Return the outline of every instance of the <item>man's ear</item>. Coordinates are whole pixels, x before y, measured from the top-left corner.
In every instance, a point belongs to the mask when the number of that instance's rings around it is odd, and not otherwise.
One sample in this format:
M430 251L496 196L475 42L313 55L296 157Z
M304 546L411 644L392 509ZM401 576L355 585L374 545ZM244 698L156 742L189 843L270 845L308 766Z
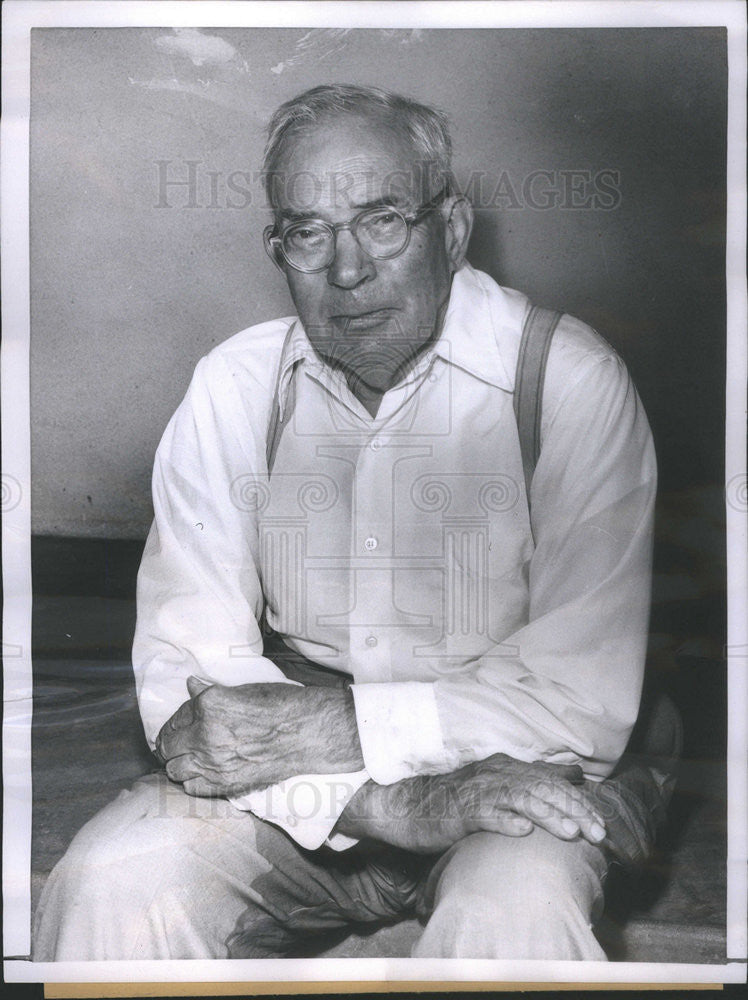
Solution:
M276 226L270 225L265 228L263 235L263 239L266 252L277 268L285 275L286 272L285 263L282 252L279 246L271 242Z
M456 271L461 265L467 251L473 224L473 209L468 199L461 195L457 195L448 199L445 205L445 218L446 222L445 235L446 248L452 270Z

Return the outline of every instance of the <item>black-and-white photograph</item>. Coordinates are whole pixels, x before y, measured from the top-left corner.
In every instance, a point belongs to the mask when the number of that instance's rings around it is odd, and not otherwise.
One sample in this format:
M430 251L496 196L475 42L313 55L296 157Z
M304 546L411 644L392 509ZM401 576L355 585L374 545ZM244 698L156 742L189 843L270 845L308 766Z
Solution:
M660 25L605 19L627 5L604 3L597 23L435 26L420 12L367 26L297 23L106 23L101 2L95 26L39 18L29 37L28 240L28 331L7 324L3 378L12 381L17 448L28 371L30 471L4 460L3 513L17 532L5 547L5 582L25 598L10 557L29 545L28 640L6 623L6 782L18 845L5 855L5 971L33 981L36 964L74 963L206 961L203 980L220 960L284 959L284 979L325 979L323 960L349 959L347 980L374 959L411 960L421 980L430 960L453 960L454 979L513 979L502 962L537 963L539 980L652 981L657 968L692 968L685 981L745 979L745 843L729 827L728 760L742 777L741 686L728 685L728 652L746 658L733 610L728 634L728 561L739 577L726 525L746 525L746 479L728 393L744 392L744 329L728 354L728 316L741 316L728 284L729 237L728 32L721 3L712 24L673 16Z

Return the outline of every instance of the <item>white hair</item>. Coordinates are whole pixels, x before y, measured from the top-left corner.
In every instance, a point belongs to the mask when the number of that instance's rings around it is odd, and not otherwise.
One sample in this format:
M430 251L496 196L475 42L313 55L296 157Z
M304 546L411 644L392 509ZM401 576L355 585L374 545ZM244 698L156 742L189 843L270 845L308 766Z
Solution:
M452 146L447 117L444 113L405 97L377 88L343 84L332 84L315 87L282 104L274 113L268 125L268 135L263 158L263 174L268 200L273 206L273 179L277 174L277 165L285 142L290 138L304 134L321 121L343 114L372 117L405 135L413 147L416 163L426 174L426 197L432 197L442 189L452 187L451 157Z

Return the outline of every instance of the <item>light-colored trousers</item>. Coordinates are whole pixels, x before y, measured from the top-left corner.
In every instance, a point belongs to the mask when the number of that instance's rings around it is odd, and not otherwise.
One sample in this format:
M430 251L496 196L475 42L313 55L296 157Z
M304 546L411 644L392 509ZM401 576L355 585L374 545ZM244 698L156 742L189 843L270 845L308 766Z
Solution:
M344 852L304 850L282 831L218 799L192 798L161 774L151 774L120 795L82 829L51 874L42 895L34 929L33 957L35 961L141 959L255 958L308 955L329 945L329 933L390 922L417 912L426 925L411 954L421 957L443 957L605 960L605 956L592 931L593 919L600 914L607 863L602 851L582 840L563 842L537 827L529 836L514 838L486 832L469 835L435 860L384 847L358 846Z

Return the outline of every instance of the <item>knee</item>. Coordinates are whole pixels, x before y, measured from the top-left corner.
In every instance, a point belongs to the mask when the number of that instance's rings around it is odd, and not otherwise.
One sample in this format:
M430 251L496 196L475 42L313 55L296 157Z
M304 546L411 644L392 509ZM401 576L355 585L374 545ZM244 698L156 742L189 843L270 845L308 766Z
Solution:
M189 876L187 855L169 837L171 824L158 820L157 811L144 809L141 797L127 791L83 827L49 876L40 899L34 927L33 948L35 961L48 960L127 957L124 950L139 919L170 886L183 884Z
M527 870L494 870L479 877L474 873L463 880L449 879L439 886L435 895L434 909L448 915L448 922L456 927L463 926L471 935L478 936L481 926L488 924L494 927L511 928L521 933L540 924L547 928L564 923L572 914L575 919L583 915L589 918L586 894L569 873L548 862Z
M596 894L597 884L588 871L564 863L561 858L543 857L534 859L528 864L520 864L503 872L495 872L490 888L491 898L500 898L504 906L517 918L529 922L558 918L571 911L585 912L589 909Z
M161 809L156 784L144 783L122 793L88 822L76 835L53 873L62 890L81 898L95 897L103 892L110 900L118 898L113 891L121 884L127 887L127 898L140 891L147 892L155 877L164 878L178 862L183 853L172 848L177 847L174 826L166 812ZM177 824L177 830L185 824Z
M549 899L571 901L596 898L599 894L607 866L601 851L582 840L562 841L543 830L537 829L528 836L515 839L489 832L475 834L458 843L446 856L442 864L439 881L442 887L458 892L465 890L472 896L510 900L520 898L532 905L544 905Z
M530 843L530 838L508 843L509 838L487 833L468 838L446 855L433 871L424 901L426 912L432 912L426 930L414 954L432 956L600 960L605 958L592 933L592 925L602 902L602 876L605 868L594 857L563 842Z
M114 900L126 899L131 900L152 893L155 879L162 880L179 859L179 854L170 857L164 844L160 844L157 837L150 835L147 843L131 829L126 831L130 836L123 836L125 831L109 831L109 836L96 836L95 832L83 827L49 877L49 885L64 905L73 905L80 909L92 906L100 899L106 899L110 909Z

